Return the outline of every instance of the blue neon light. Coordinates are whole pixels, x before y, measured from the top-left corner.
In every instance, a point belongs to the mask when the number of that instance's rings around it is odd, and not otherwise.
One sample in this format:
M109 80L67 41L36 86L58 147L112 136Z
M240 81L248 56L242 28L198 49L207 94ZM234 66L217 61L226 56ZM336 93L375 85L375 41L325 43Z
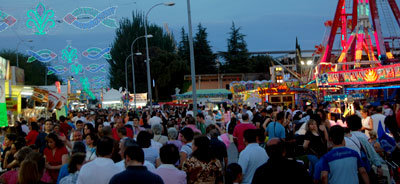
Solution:
M389 89L400 88L400 86L398 85L396 86L389 86L377 87L373 87L357 88L346 88L347 91L351 91L364 90L379 89Z

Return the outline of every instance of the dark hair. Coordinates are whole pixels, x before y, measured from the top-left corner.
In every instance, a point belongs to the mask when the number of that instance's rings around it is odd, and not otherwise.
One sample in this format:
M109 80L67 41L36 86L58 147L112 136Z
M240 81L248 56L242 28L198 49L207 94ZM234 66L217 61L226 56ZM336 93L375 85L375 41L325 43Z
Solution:
M236 122L232 122L232 120L230 124L229 122L228 129L228 134L233 134L236 124Z
M65 116L60 116L59 118L60 122L64 122L66 120Z
M151 142L152 136L149 132L145 131L140 131L138 135L137 136L137 144L142 148L147 148L151 146Z
M124 136L128 135L127 134L127 131L125 127L120 127L122 128L118 128L117 132L118 130L118 133L120 133Z
M348 116L346 119L347 124L348 128L352 131L357 131L361 129L362 127L362 122L361 118L356 115L350 115L352 116Z
M236 163L232 163L227 166L225 181L225 184L233 184L233 182L237 179L238 175L242 173L242 169L240 165Z
M35 122L31 122L30 126L31 124L31 129L37 131L39 131L39 127L37 123Z
M283 156L283 154L285 150L285 143L282 139L278 139L280 140L275 144L268 144L267 142L267 145L265 149L267 153L270 158L275 158L275 159L284 157ZM276 139L278 138L273 138ZM271 140L273 140L272 138Z
M91 123L87 123L83 126L86 126L90 131L90 133L94 133L95 131L95 130L92 124Z
M195 119L192 117L187 117L188 123L189 124L195 124Z
M69 162L68 168L68 172L70 173L74 173L78 170L77 166L80 165L82 165L84 163L86 156L86 154L82 153L76 153L72 155Z
M209 162L214 158L212 152L210 148L210 140L205 136L199 136L194 139L194 143L193 143L197 148L192 154L192 156L199 160L203 162Z
M242 120L245 120L243 121L248 120L249 120L249 115L247 113L243 113L242 116Z
M277 116L277 121L285 119L284 118L284 112L282 111L278 113Z
M171 144L167 144L162 147L161 146L160 153L160 158L162 163L165 164L172 164L172 165L176 163L179 159L180 158L179 154L179 150L178 149L175 145Z
M15 158L18 162L20 165L22 162L26 157L28 155L33 151L33 150L29 147L26 146L22 148L16 153Z
M76 124L83 124L83 121L79 120L78 121L77 119Z
M138 146L130 146L126 147L126 148L124 152L124 156L127 157L127 156L132 160L138 161L139 162L144 163L144 153L142 149Z
M183 128L180 132L182 135L186 140L187 141L189 142L193 140L194 135L194 131L190 128L186 127L187 128Z
M336 125L331 127L329 132L329 136L331 140L335 145L338 145L342 144L342 143L344 139L344 128L338 125Z
M114 145L114 140L112 138L108 137L104 137L99 140L96 151L97 155L101 157L107 156L112 154Z
M198 117L202 119L204 119L204 115L202 113L198 113L197 116Z
M11 141L15 141L17 139L17 135L14 133L8 133L7 135L6 133L6 138L10 140Z
M246 131L245 129L243 136L244 134L244 139L249 143L255 143L257 139L257 135L258 133L256 129L247 129Z
M90 133L86 135L85 138L86 140L86 137L90 137L93 141L93 145L96 146L97 144L98 138L94 133Z
M256 129L256 134L257 132L256 136L260 142L264 142L265 140L266 135L265 137L265 131L262 129Z
M51 133L47 135L46 140L47 142L50 138L51 139L54 141L57 148L60 148L64 146L64 144L58 137L55 133Z
M72 154L77 153L86 153L86 147L84 143L79 141L75 142L74 142L73 148L72 150Z

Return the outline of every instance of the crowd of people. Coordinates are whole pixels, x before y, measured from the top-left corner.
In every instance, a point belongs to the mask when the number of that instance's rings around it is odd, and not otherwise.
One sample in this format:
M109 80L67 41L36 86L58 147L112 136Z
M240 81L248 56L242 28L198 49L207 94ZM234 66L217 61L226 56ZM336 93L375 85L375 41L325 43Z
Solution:
M357 102L354 106L354 110L345 117L330 112L330 104L314 104L292 108L267 104L262 106L250 107L243 105L221 105L221 110L211 110L200 106L197 113L190 107L170 107L132 110L98 109L94 110L70 111L68 117L31 119L21 119L15 126L2 128L0 136L1 146L1 168L0 183L19 184L51 183L64 184L88 184L161 183L172 184L225 183L229 184L238 183L330 183L335 184L350 183L392 183L399 181L398 166L400 162L400 147L396 145L400 140L398 125L400 121L400 103L393 107L388 102L379 107Z

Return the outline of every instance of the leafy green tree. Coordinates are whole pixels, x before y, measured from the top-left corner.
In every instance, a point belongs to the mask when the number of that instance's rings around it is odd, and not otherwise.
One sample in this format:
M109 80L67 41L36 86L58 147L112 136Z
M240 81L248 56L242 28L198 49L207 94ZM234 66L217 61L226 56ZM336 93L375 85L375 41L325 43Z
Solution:
M231 32L229 32L230 36L227 41L227 45L228 49L226 53L222 53L222 55L226 62L224 67L222 68L226 71L224 72L237 73L242 73L253 72L250 70L249 55L247 48L247 45L244 39L245 35L241 33L240 32L241 27L237 28L236 27L233 21L232 23Z
M156 90L161 89L165 89L164 86L168 86L174 89L182 84L179 83L181 77L183 81L183 75L175 76L168 71L177 72L173 70L169 67L176 67L175 64L179 62L179 57L175 51L175 43L172 36L167 34L160 26L152 24L148 26L148 33L154 36L148 39L149 43L149 51L151 67L151 78L155 80L156 86ZM137 12L133 12L132 16L132 20L125 18L120 21L120 25L116 32L116 36L112 45L111 54L113 59L108 61L110 65L109 74L110 86L117 89L121 87L125 88L125 60L130 55L132 42L138 37L145 35L144 28L145 21L143 13ZM142 56L134 56L136 91L138 93L147 92L147 70L145 61L146 57L145 43L145 39L141 37L135 44L133 49L134 53L141 52ZM131 58L128 58L128 88L130 92L133 92ZM162 98L169 99L173 93L169 93L170 89L165 95L163 90ZM166 75L170 75L176 77L172 79L163 79ZM167 66L166 63L167 63L174 66ZM163 57L168 59L162 59ZM153 95L158 95L153 93Z
M206 31L206 30L207 29L200 24L198 26L198 31L195 36L194 41L194 54L195 60L196 74L215 73L216 71L216 61L215 63L216 56L212 51L208 41L207 38L208 35Z
M35 61L31 63L27 63L28 57L28 56L21 53L18 53L18 63L20 68L24 69L25 81L25 85L34 85L38 86L41 85L45 85L45 80L47 72L46 66L47 65L43 63L38 61ZM10 65L12 66L16 66L16 52L11 50L1 50L0 52L0 56L10 61ZM47 76L47 84L49 85L53 85L56 81L60 81L59 77L56 75L52 74Z

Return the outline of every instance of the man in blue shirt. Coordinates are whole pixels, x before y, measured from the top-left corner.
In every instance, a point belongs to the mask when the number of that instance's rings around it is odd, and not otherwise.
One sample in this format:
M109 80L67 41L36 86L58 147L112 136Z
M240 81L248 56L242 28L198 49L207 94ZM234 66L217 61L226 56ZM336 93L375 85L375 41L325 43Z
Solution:
M110 181L109 184L128 184L132 183L145 184L149 184L153 183L162 184L164 183L160 176L157 175L147 170L145 166L143 166L144 160L144 153L142 149L140 147L136 146L131 146L127 147L124 153L125 157L125 162L127 167L126 170L120 173L113 176Z
M257 134L257 130L255 129L248 129L244 131L244 142L246 145L245 149L240 153L238 163L241 167L243 172L243 178L242 183L245 184L249 184L252 182L254 174L259 167L268 161L268 156L265 150L261 147L259 145L256 141Z
M269 123L266 129L266 133L268 137L269 135L269 139L277 138L284 139L286 138L285 133L285 129L283 125L282 125L284 121L284 112L279 112L277 115L277 122L273 122Z
M362 165L361 160L359 154L355 151L351 149L345 147L344 134L344 128L338 125L335 126L331 127L329 135L330 137L330 141L334 144L333 149L322 157L322 166L321 179L324 184L344 184L342 183L351 184L358 184L359 182L358 177L359 173L365 184L369 184L369 178L367 173L365 169Z

